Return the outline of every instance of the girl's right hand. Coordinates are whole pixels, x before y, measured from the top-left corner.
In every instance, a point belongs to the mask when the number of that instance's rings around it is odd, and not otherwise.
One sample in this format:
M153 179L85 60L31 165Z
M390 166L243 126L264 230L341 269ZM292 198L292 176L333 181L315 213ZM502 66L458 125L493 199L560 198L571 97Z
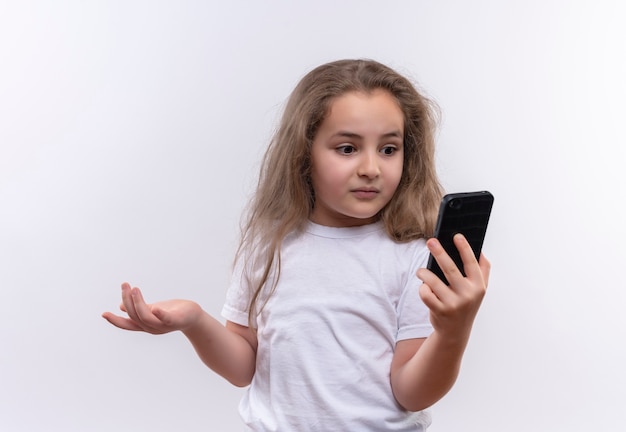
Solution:
M169 300L150 304L146 303L139 288L133 288L127 283L122 283L122 302L119 308L129 316L127 317L119 316L107 311L101 315L113 325L122 329L134 331L142 331L152 334L162 334L178 330L185 330L195 325L202 315L202 310L197 303L187 300Z

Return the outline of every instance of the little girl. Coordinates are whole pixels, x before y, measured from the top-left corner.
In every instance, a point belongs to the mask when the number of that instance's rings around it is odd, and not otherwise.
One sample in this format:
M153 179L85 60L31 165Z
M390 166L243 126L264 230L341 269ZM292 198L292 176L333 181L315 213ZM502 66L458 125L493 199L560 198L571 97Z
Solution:
M465 278L432 234L442 191L434 169L434 106L405 78L381 63L365 60L342 60L319 66L303 78L289 98L280 126L265 155L256 192L248 210L232 280L222 312L225 325L202 310L197 303L183 299L146 304L139 289L123 283L121 308L128 318L107 312L102 316L118 328L158 334L179 330L188 338L205 364L236 386L248 386L239 411L249 431L425 431L431 421L427 409L445 395L455 382L474 319L486 290L490 264L483 256L477 262L467 241L459 234L453 239L463 259ZM449 286L425 268L429 252L437 260L449 282Z

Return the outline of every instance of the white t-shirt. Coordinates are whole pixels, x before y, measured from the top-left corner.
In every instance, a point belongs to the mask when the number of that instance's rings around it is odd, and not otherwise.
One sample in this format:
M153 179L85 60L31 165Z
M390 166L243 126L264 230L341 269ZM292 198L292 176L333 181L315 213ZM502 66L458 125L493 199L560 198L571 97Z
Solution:
M393 396L390 381L390 366L396 342L405 339L427 337L432 331L428 310L419 297L418 289L421 283L415 274L417 269L426 265L428 254L424 239L398 244L389 238L380 223L348 228L327 227L310 223L302 234L288 236L283 243L281 255L281 272L278 285L256 321L258 328L258 346L255 375L240 404L240 413L249 430L289 432L324 431L424 431L430 423L429 412L408 412L400 407ZM235 273L222 312L224 318L241 325L248 326L249 287L243 285L241 275Z

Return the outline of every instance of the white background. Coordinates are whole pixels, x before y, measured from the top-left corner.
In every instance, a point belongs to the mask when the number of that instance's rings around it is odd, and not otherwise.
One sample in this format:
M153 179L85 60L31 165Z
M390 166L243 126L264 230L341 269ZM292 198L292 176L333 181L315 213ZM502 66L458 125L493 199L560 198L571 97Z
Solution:
M414 78L439 104L444 114L438 138L438 169L447 191L490 189L497 198L484 251L494 264L490 290L477 321L460 378L452 391L434 407L432 431L623 431L626 399L625 226L624 219L626 84L626 14L620 0L442 1L73 1L2 1L0 14L0 431L236 431L242 428L235 408L242 393L204 367L181 334L158 336L122 332L108 325L99 314L118 308L120 282L128 281L143 288L148 301L176 297L196 299L211 314L218 315L224 298L242 208L253 189L258 162L290 90L303 75L318 64L341 58L373 57Z

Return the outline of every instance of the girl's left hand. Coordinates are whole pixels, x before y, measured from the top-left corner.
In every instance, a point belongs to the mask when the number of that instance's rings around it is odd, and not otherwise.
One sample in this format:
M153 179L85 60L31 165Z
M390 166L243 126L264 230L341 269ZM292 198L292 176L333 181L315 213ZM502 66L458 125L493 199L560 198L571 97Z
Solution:
M424 282L420 288L420 296L431 312L431 322L435 330L447 338L467 340L474 320L486 292L490 269L490 262L481 254L479 261L477 261L469 244L463 235L457 233L453 240L461 256L466 276L464 276L451 258L445 251L437 239L432 238L427 241L427 246L449 282L449 287L432 272L424 268L417 270L417 276Z

